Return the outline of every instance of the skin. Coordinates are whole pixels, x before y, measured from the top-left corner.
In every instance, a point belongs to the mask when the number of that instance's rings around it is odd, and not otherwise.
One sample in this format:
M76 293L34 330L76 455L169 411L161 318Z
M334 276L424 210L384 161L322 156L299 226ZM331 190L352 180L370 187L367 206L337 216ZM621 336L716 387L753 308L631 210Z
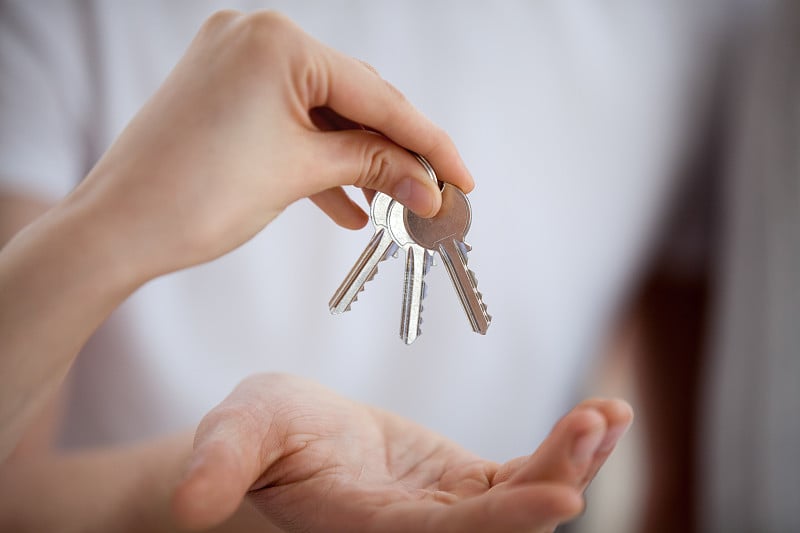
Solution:
M484 460L443 437L394 414L342 398L319 385L290 375L266 374L247 378L225 401L202 420L196 432L193 456L187 474L176 490L172 505L180 524L197 529L213 524L232 513L245 493L259 510L286 531L509 531L547 531L582 512L582 492L630 424L633 413L627 404L618 400L593 399L583 402L562 419L535 453L500 464Z
M249 377L203 419L195 434L185 432L123 448L90 450L69 454L41 454L10 461L0 469L0 529L18 531L145 531L164 532L199 530L223 532L267 531L549 531L582 511L582 492L632 421L630 406L618 400L594 399L584 401L562 418L534 454L499 464L479 458L445 438L396 415L345 399L314 383L288 375L266 374Z
M0 257L0 428L0 459L7 457L32 419L57 390L80 347L106 316L139 286L160 275L217 258L251 238L293 202L309 196L337 222L347 227L361 227L367 216L344 194L343 184L389 193L423 216L433 216L441 202L439 191L406 148L425 155L445 179L468 191L474 184L449 137L418 112L400 93L363 64L318 43L280 15L265 12L248 15L224 11L209 18L175 69L75 190L8 243ZM310 109L326 108L372 130L321 131L310 118Z
M194 430L129 447L60 454L47 448L64 378L80 348L109 313L142 284L163 274L214 259L246 242L293 202L308 197L342 226L356 228L366 223L366 215L341 189L346 185L386 192L422 216L433 216L440 205L439 191L407 149L425 155L443 179L469 192L474 184L450 139L367 66L319 44L278 14L221 12L205 24L174 71L75 190L36 218L46 207L7 192L0 194L2 235L14 235L0 253L0 485L0 528L18 531L177 531L218 527L220 531L269 530L268 520L288 530L357 531L547 531L581 511L583 490L632 419L627 403L609 400L589 400L562 419L536 453L501 465L480 459L438 435L394 415L341 398L313 383L282 375L261 375L247 379Z

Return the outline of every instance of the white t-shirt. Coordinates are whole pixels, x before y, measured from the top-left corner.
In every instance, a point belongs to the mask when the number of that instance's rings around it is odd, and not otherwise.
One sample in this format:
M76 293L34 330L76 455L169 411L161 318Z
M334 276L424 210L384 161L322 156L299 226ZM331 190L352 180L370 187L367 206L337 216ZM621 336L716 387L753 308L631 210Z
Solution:
M371 236L371 229L351 233L334 225L307 200L294 205L252 241L218 261L159 278L143 287L121 306L89 342L76 363L63 441L70 446L113 444L144 438L194 424L244 377L257 371L282 371L312 377L345 395L393 410L440 431L482 455L500 460L532 451L558 416L571 405L664 215L682 157L692 143L716 46L716 2L680 7L671 2L618 1L609 3L541 2L267 2L256 5L282 10L319 40L370 63L451 134L475 178L470 258L493 321L486 337L472 333L442 266L429 272L422 336L408 348L398 339L403 261L388 260L347 315L330 316L327 301ZM4 188L15 188L55 200L74 187L175 64L204 19L218 6L208 2L29 2L3 3L0 24L0 170Z

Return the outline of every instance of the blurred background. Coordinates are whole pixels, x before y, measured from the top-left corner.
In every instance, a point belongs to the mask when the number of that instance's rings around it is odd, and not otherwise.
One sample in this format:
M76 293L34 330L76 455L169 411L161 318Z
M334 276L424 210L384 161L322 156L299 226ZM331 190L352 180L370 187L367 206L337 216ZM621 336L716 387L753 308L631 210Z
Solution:
M799 531L800 475L792 454L800 447L798 340L800 243L798 9L795 2L740 0L660 1L309 1L3 1L0 7L0 193L22 207L0 216L0 235L6 238L75 186L169 72L205 19L218 8L276 9L321 41L370 64L451 135L475 178L470 262L494 322L485 338L472 334L443 268L429 272L422 336L408 348L398 338L403 261L388 260L347 315L331 317L325 304L366 243L372 229L354 233L336 227L308 201L295 205L252 241L219 261L163 277L145 286L117 311L86 346L48 423L61 448L112 447L164 434L194 423L249 373L278 370L311 377L350 397L398 412L446 435L483 456L500 461L531 452L569 407L587 395L619 395L634 404L635 426L588 492L586 515L563 530L583 532Z

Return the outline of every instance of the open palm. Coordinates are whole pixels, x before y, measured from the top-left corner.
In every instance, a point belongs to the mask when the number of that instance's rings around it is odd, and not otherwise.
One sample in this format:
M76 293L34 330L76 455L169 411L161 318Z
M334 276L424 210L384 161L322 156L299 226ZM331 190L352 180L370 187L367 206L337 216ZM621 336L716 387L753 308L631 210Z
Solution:
M588 400L577 407L558 423L548 438L532 456L520 457L502 465L480 458L443 437L401 417L343 398L312 382L285 375L256 375L243 382L223 403L205 417L196 434L195 467L178 491L179 510L191 516L188 522L206 526L222 520L236 508L246 491L257 507L275 523L290 531L548 531L579 513L583 507L582 492L631 420L630 408L620 400Z

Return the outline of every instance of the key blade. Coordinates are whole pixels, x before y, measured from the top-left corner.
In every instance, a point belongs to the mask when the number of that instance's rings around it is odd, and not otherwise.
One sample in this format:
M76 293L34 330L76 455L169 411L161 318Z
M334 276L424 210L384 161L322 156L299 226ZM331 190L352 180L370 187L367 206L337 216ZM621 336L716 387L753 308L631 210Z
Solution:
M476 278L473 272L468 269L467 259L460 246L458 241L454 239L446 239L438 243L437 250L449 275L473 330L481 334L486 334L492 318L488 313L486 305L482 302L482 295L477 288Z
M425 284L424 277L429 267L430 255L427 250L417 246L409 246L406 250L406 263L403 298L401 314L400 336L406 345L411 345L421 334L422 312L423 308L422 304L425 294Z
M386 259L393 250L394 242L386 229L382 228L375 233L362 253L329 302L329 309L332 314L340 314L349 310L352 303L357 300L357 296L364 288L365 283L374 278L380 262Z

